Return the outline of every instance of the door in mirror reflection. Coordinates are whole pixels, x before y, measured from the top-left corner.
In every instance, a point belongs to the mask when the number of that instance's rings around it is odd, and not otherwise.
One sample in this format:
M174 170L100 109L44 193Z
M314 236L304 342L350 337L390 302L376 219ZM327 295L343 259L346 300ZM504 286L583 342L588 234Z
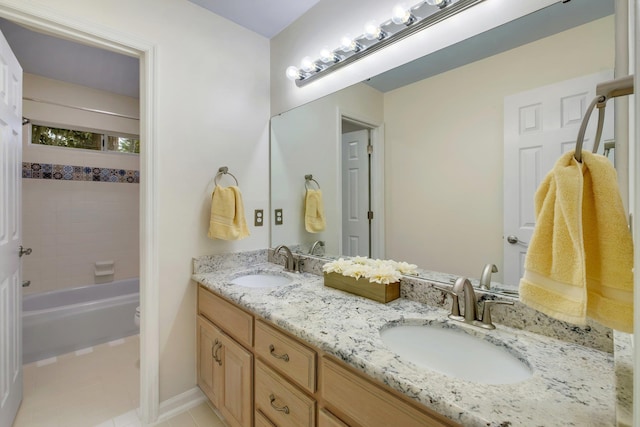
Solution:
M541 182L562 154L575 148L577 134L584 117L587 106L595 96L595 89L597 84L613 78L613 71L609 70L563 81L505 97L504 108L504 151L505 155L504 176L504 283L517 285L524 273L524 262L527 249L535 224L534 198L535 193ZM603 141L613 138L613 110L611 106L605 117L602 137ZM591 151L596 127L596 119L592 117L585 138L585 150ZM598 153L602 154L605 145L601 142Z
M369 141L369 129L363 129L342 134L342 225L343 229L342 238L342 254L349 256L371 256L371 229L369 216L370 208L370 157L368 153Z

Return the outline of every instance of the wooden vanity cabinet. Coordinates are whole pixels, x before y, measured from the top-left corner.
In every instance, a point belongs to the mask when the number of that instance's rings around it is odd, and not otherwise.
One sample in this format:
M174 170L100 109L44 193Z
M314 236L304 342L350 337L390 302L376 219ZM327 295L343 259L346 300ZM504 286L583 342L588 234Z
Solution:
M407 427L434 427L455 426L459 425L438 414L425 408L418 409L417 405L410 403L403 397L384 388L373 380L357 372L340 361L328 356L322 357L320 373L321 397L328 408L333 408L335 413L341 415L341 421L334 416L332 420L325 420L329 426L334 425L337 421L344 422L344 425L374 427L400 426Z
M241 308L200 286L198 292L198 385L226 419L231 427L386 427L390 426L423 427L458 426L454 422L417 404L399 393L359 372L331 356L327 355L265 320L258 319Z
M215 318L221 314L211 310L211 301L215 302L214 307L222 306L227 309L232 309L232 315L221 322L228 328L229 319L242 318L248 314L233 306L229 303L212 294L200 298L203 292L209 292L200 289L199 296L199 315L197 319L198 331L198 359L197 363L198 373L198 384L203 391L220 412L231 427L250 427L254 426L253 417L253 354L242 346L209 319ZM234 333L246 336L246 331L241 328ZM248 325L245 321L238 325ZM251 334L252 338L252 316L251 318Z

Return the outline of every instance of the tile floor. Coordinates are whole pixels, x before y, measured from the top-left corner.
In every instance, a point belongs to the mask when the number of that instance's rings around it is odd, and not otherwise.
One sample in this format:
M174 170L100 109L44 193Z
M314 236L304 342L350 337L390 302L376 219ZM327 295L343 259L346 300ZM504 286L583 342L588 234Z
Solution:
M32 363L24 366L24 391L22 404L13 427L134 427L141 426L135 411L139 403L139 336L134 336L115 341L42 361ZM205 403L157 425L161 427L220 427L225 426Z

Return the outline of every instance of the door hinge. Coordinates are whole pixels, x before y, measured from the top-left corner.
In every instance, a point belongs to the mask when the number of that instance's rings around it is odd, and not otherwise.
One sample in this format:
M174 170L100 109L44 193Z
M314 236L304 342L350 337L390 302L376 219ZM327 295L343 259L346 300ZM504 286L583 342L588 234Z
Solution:
M368 219L368 220L372 220L374 218L374 214L373 211L368 211L367 215Z
M373 155L373 145L368 145L367 148L367 154L371 155L372 153Z

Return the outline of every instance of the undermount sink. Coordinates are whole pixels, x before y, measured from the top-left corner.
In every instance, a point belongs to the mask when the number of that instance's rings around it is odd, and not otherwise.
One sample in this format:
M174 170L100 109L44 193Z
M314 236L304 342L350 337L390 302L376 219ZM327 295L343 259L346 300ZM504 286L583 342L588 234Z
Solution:
M381 330L380 334L383 342L402 359L409 361L420 367L426 368L453 377L473 382L487 384L509 384L523 381L531 377L532 373L531 369L514 355L504 348L481 339L456 328L449 328L437 325L400 325Z
M231 280L230 283L236 285L253 288L270 288L288 284L292 282L291 278L285 275L274 272L257 272L255 273L250 273L241 275Z

